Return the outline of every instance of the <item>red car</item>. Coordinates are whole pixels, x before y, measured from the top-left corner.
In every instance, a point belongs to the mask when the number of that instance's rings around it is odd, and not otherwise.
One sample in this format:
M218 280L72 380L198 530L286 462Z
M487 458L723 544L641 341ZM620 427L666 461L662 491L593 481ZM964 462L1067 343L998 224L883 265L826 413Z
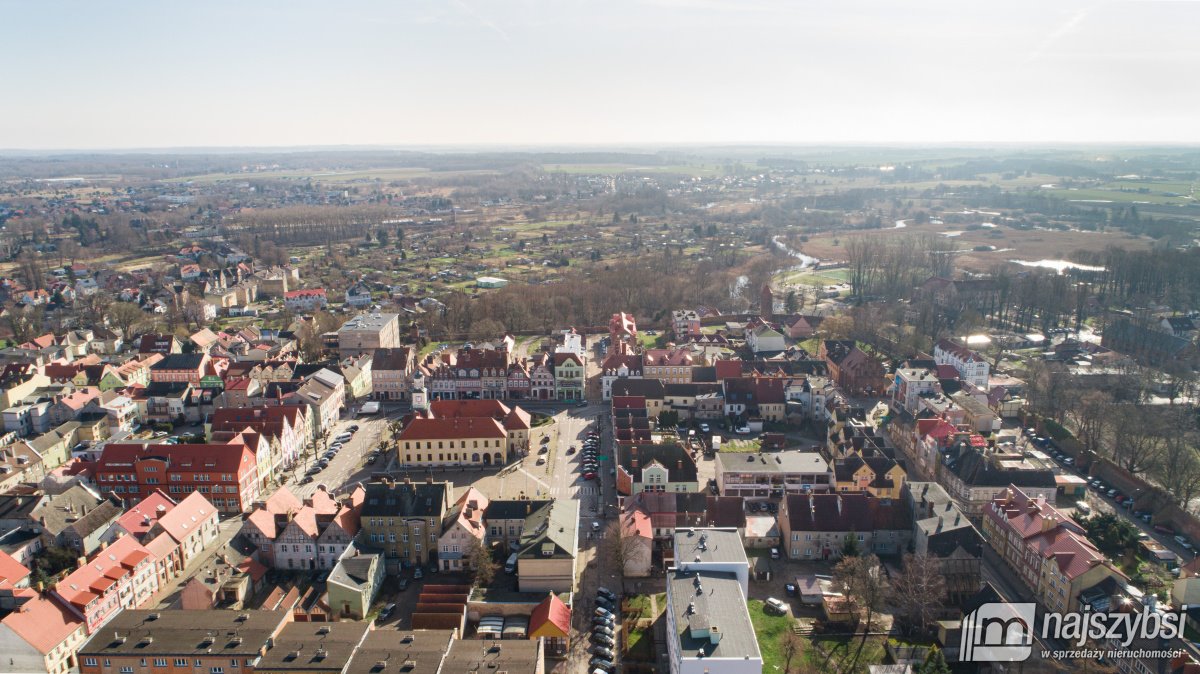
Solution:
M588 480L593 480L597 478L597 474L593 472L588 472L583 474L583 479Z

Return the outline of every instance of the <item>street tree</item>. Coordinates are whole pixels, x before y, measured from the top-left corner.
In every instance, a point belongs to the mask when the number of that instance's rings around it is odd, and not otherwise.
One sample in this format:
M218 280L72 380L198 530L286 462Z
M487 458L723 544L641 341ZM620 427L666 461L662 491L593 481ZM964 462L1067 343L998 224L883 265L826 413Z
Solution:
M894 584L892 599L907 631L925 634L942 609L947 598L945 579L942 573L940 560L927 554L905 554L903 571Z

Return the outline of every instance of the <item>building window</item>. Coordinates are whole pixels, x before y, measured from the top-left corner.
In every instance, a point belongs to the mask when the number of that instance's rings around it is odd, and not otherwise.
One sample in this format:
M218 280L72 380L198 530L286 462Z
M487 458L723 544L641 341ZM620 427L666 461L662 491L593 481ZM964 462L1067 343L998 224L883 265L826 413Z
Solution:
M92 657L85 657L83 660L85 666L96 666L97 662L96 658Z

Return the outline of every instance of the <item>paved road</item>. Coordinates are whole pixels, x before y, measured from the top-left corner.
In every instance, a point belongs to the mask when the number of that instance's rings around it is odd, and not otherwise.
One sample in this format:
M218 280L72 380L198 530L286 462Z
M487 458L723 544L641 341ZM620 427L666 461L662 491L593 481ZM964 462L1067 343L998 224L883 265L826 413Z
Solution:
M330 434L328 442L351 425L357 423L360 428L331 461L328 467L315 475L313 481L306 484L301 484L306 469L313 464L314 459L324 453L324 445L319 451L317 457L307 456L305 461L298 465L285 485L301 499L311 496L319 485L325 485L332 493L343 491L359 481L365 481L376 466L365 465L366 454L379 447L382 436L386 429L387 419L380 417L369 417L352 420L345 420L338 423Z

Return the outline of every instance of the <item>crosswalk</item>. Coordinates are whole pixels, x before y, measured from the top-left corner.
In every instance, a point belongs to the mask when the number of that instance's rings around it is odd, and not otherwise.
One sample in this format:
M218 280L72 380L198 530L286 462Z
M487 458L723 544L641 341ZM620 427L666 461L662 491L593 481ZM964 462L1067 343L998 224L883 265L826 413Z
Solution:
M551 488L551 495L556 498L581 498L585 496L597 496L600 492L598 486L594 484L588 484L584 485L575 485L555 486Z

